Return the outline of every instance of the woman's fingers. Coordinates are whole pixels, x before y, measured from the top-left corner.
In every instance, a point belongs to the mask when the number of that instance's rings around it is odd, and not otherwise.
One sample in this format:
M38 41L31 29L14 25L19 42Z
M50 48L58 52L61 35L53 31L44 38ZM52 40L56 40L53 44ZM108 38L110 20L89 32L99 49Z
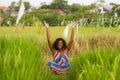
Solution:
M49 25L44 19L44 24L47 29L49 26Z
M76 27L78 24L78 22L74 22L76 23L73 23L72 28Z

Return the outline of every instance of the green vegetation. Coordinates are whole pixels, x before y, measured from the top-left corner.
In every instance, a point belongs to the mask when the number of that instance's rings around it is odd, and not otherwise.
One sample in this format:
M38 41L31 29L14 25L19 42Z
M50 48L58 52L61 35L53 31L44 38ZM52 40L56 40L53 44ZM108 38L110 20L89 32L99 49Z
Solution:
M36 79L34 80L40 79L40 74L43 74L42 69L43 69L41 65L43 65L43 59L42 54L39 53L42 51L40 51L38 46L35 41L35 40L32 39L32 37L27 37L29 36L24 37L20 36L15 37L11 36L1 36L0 39L0 74L1 74L0 76L0 80L32 80ZM41 76L42 78L42 75Z
M120 78L119 73L120 75L120 67L119 69L120 63L120 47L114 49L106 48L105 50L101 50L97 48L91 51L85 52L86 53L81 53L81 54L74 57L73 62L73 63L69 77L70 76L71 78L69 79L74 80L119 80Z
M106 11L103 16L100 9L99 11L100 4L99 6L97 3L94 3L90 5L70 4L72 5L68 4L68 0L53 0L53 2L52 3L48 5L45 3L40 3L41 6L38 8L34 8L36 7L31 6L30 2L28 2L24 1L25 9L25 13L21 20L20 19L20 24L27 26L34 26L36 21L38 20L40 24L44 20L45 20L52 26L62 26L68 24L70 24L71 21L81 21L80 26L82 22L83 23L85 27L89 25L86 24L87 23L90 25L99 26L118 26L120 23L119 17L120 18L119 12L120 14L120 9L118 5L114 3L110 3L111 6L113 7L111 12L110 10L110 12L105 9L104 10ZM3 26L11 26L15 25L15 22L17 18L17 16L21 2L23 0L19 0L19 2L12 2L8 8L10 8L6 11L1 10L2 14L3 21L2 19L1 24ZM103 3L104 3L104 0L98 0L98 2ZM117 15L117 17L115 17L115 12ZM56 11L53 9L57 9ZM63 24L60 23L64 22L63 23ZM107 8L109 8L108 6Z
M52 61L52 57L49 50L47 41L46 39L45 28L42 27L40 30L39 27L25 27L25 29L19 28L18 34L14 32L15 28L13 27L8 27L10 28L4 27L0 27L0 80L57 80L92 80L119 80L120 68L119 69L120 63L120 37L119 39L120 33L120 28L95 28L91 27L87 28L79 28L79 32L78 36L75 40L73 47L70 52L71 53L70 58L70 62L72 66L69 73L64 75L56 75L51 72L46 64L47 64L48 61ZM50 29L51 37L53 41L58 37L63 37L63 31L65 27L50 27ZM70 40L67 37L66 41ZM60 34L59 36L57 35Z

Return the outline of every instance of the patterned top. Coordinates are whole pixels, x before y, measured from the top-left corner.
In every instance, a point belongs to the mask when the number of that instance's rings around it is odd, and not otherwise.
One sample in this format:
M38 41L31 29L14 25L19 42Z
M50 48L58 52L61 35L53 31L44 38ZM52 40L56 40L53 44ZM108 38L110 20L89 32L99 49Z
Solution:
M61 73L66 73L66 72L70 66L70 64L68 64L68 56L67 52L68 51L64 52L63 57L59 51L56 51L53 57L54 61L53 59L53 62L48 62L48 64L50 67L50 69L56 73L60 74Z

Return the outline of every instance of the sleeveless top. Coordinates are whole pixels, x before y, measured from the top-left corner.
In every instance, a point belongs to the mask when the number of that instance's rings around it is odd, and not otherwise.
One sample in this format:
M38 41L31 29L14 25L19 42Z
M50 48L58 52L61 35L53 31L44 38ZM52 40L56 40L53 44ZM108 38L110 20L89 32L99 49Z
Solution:
M58 51L56 51L53 57L53 62L48 62L48 66L50 66L50 68L53 72L58 73L66 73L66 72L71 65L69 64L68 63L68 54L66 50L62 56L61 53Z

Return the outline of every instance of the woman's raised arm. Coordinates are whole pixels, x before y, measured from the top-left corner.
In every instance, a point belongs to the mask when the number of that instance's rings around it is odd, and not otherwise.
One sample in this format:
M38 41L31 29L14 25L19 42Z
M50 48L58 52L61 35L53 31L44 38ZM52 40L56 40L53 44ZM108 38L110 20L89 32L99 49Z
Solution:
M74 28L77 26L78 22L75 22L72 26L71 34L70 39L67 46L67 50L69 51L71 49L74 38Z
M49 47L52 52L53 54L54 52L54 51L50 37L49 28L49 24L45 21L44 20L44 24L46 28L47 39L49 46Z

